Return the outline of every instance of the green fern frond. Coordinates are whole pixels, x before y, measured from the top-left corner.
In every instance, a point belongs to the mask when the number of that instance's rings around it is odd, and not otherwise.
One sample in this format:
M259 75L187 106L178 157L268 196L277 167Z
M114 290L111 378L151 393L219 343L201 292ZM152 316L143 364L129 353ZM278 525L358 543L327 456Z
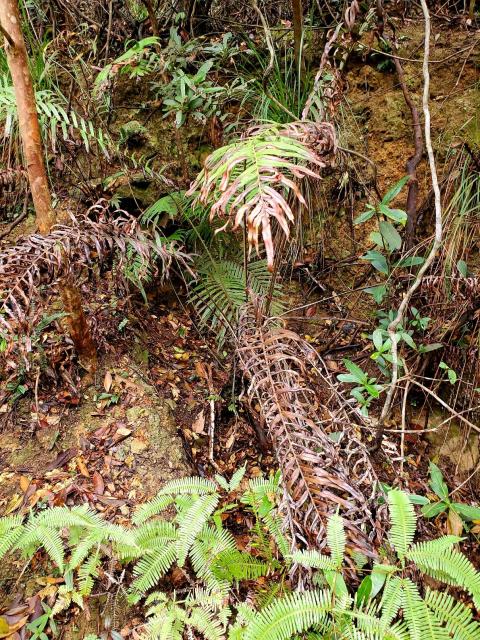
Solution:
M224 260L212 258L208 259L203 258L194 265L199 278L191 288L189 300L198 315L202 327L208 327L217 332L219 342L223 343L227 330L236 327L240 311L247 300L246 286L259 296L263 297L267 295L271 287L271 275L267 268L264 260L249 263L245 274L244 263L228 260ZM278 315L283 312L284 307L281 301L282 291L280 286L276 284L273 288L273 299L271 307L271 315Z
M94 584L94 579L99 576L100 555L97 551L89 557L80 567L78 571L78 579L79 591L82 596L87 596L91 594Z
M46 527L59 529L64 528L78 527L83 528L95 528L104 526L105 522L98 514L86 505L81 506L65 507L56 507L44 511L34 516L35 522Z
M258 578L267 574L270 568L269 564L262 561L247 553L242 552L238 550L229 550L219 553L216 557L211 567L212 572L219 580L225 580L230 582L244 580L253 580Z
M224 631L223 627L215 616L214 614L199 608L195 607L191 612L186 621L187 625L191 626L204 636L205 640L222 640Z
M86 559L90 552L95 546L99 547L102 542L105 538L104 532L99 528L90 532L89 532L87 536L81 540L74 546L70 560L68 565L71 570L75 569Z
M156 521L148 522L141 525L134 531L135 541L138 547L148 550L149 545L161 542L167 542L176 540L178 537L175 524L168 521L158 520Z
M343 519L337 514L333 514L328 518L327 527L327 539L329 550L330 548L331 559L335 566L335 569L340 569L343 563L346 545L346 537Z
M446 628L454 640L478 640L480 637L480 623L474 620L472 610L446 593L432 590L427 587L424 599L426 604L433 612L435 616Z
M314 627L324 624L329 614L332 610L332 593L328 590L321 591L309 591L292 593L272 604L258 614L249 624L244 636L245 640L286 640L294 635L303 633Z
M433 557L441 557L444 553L452 548L457 543L461 542L462 538L454 535L448 535L429 541L420 542L413 545L407 553L407 559L416 562L415 558L420 560L424 558Z
M196 495L211 494L217 492L217 487L215 483L205 478L193 476L187 478L177 479L167 482L162 489L158 492L157 496L168 495L168 494L177 495L187 494L188 495Z
M477 608L480 608L480 574L466 556L453 549L448 549L444 551L442 555L429 555L424 553L422 549L417 549L412 553L410 558L422 571L436 579L444 582L453 586L460 587L467 591L472 597Z
M401 561L403 559L413 541L416 530L416 518L413 506L408 497L404 492L397 490L390 490L387 497L389 506L391 525L389 538Z
M336 562L330 557L313 550L309 550L305 551L297 551L291 555L292 561L304 567L313 568L323 570L335 570L337 567Z
M160 494L155 497L155 498L139 506L135 511L132 518L133 524L139 525L156 515L170 506L174 501L173 496Z
M181 516L181 521L179 518L178 539L176 543L178 565L182 567L186 559L188 553L195 539L202 529L212 514L216 507L219 499L218 494L207 494L199 496L194 502Z
M388 579L383 592L380 605L382 613L381 614L381 621L385 628L388 628L397 615L401 606L402 601L403 585L402 581L398 576L393 576Z
M23 519L21 516L8 516L0 519L0 560L13 547L14 547L24 532Z
M403 615L409 629L411 640L449 640L449 634L438 622L434 615L428 608L419 593L417 586L410 579L403 579Z
M270 512L262 516L262 521L265 525L268 531L272 536L282 557L285 558L289 555L291 547L289 541L282 531L283 525L283 520L278 514Z
M175 543L172 543L153 552L146 554L134 567L133 573L136 578L132 584L132 592L144 593L156 585L160 579L170 568L175 561L177 553Z

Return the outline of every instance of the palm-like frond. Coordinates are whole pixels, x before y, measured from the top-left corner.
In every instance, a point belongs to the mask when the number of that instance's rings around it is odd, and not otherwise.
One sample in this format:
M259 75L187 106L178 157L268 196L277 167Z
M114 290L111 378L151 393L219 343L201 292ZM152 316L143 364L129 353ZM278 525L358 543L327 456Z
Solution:
M271 222L275 220L285 236L289 237L289 226L295 219L289 195L301 205L306 204L296 181L306 177L317 178L318 174L307 165L314 166L318 169L326 166L328 157L335 151L335 137L333 127L326 123L317 124L296 122L282 126L254 127L247 132L244 138L214 151L207 159L204 167L189 192L199 191L199 201L204 204L214 203L211 208L211 220L217 215L226 221L223 228L231 225L235 231L242 223L246 225L249 247L259 249L259 233L263 237L267 257L268 268L273 269L274 251Z
M319 569L325 571L337 569L335 562L330 555L329 557L314 550L309 550L307 551L298 551L292 554L292 561L304 567Z
M391 490L388 494L388 500L391 522L391 526L389 534L389 538L401 561L405 556L414 539L416 528L416 518L413 506L408 497L405 493L398 490Z

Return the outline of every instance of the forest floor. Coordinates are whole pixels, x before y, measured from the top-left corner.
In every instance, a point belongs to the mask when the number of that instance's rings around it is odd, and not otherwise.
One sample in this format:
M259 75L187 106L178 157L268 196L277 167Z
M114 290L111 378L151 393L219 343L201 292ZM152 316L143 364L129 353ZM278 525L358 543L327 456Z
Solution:
M131 306L122 300L114 322L127 318L123 330L104 335L106 350L94 378L72 379L68 358L63 366L64 378L61 386L43 380L12 410L10 403L0 406L0 515L27 513L32 506L87 503L116 523L126 523L135 505L153 496L166 480L191 474L209 476L218 471L228 476L245 463L250 478L276 468L271 449L261 450L251 418L238 406L239 383L228 353L218 353L215 339L197 331L195 320L183 297L166 290L165 294L149 293L149 307L138 297ZM361 212L364 202L354 202L350 211L337 211L335 201L328 202L328 224L312 232L323 236L327 297L304 275L300 266L295 272L292 297L299 307L310 306L291 313L287 322L321 352L331 372L340 371L342 358L355 356L356 363L368 363L367 338L372 310L352 285L363 275L365 266L341 261L365 247L368 227L352 239L349 221ZM378 167L379 186L382 193L405 173L405 162L414 149L410 115L394 73L377 70L373 64L354 59L347 74L345 121L346 140L341 142L368 155ZM439 163L448 155L455 133L479 113L479 56L468 33L440 25L435 28L432 50L432 119ZM469 478L456 497L470 503L480 499L480 484L476 476L480 455L477 436L460 436L459 427L452 421L435 436L407 434L404 479L413 493L428 493L428 459L442 459L448 485L452 487ZM46 562L35 559L26 567L19 562L3 565L0 571L0 607L16 592L23 598L58 588ZM392 482L398 472L398 436L389 432L385 445L391 461L379 456L377 472L382 480ZM412 429L440 423L445 414L413 406L409 408ZM401 54L408 58L421 45L423 33L419 25L411 24L404 29ZM417 100L421 91L420 64L406 62L404 68L408 87ZM89 291L87 282L83 289L95 316L110 291ZM429 179L425 160L419 165L420 201L428 194ZM469 543L474 564L480 558L478 535L472 534ZM427 537L431 527L447 530L449 524L443 516L424 529ZM14 233L25 233L31 220ZM83 637L84 627L71 637ZM399 417L394 415L390 427Z

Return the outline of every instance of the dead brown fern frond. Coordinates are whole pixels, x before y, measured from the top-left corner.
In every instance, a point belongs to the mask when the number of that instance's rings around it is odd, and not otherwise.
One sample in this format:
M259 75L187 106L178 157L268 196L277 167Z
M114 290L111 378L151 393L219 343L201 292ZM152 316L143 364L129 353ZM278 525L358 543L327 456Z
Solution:
M293 539L298 543L322 547L326 544L326 519L338 509L345 519L349 548L371 557L375 555L375 538L378 534L373 513L378 482L367 452L359 437L360 417L351 410L330 378L317 354L298 334L275 325L271 321L256 324L254 311L251 307L241 319L237 351L242 372L250 382L248 394L258 402L272 441L288 494L284 504L286 516ZM322 398L320 402L312 388L307 387L307 366L314 369L319 377Z
M121 267L129 249L135 251L145 263L159 262L161 275L166 275L174 257L182 262L187 257L173 246L160 246L143 232L136 219L123 212L110 213L104 204L100 203L90 209L87 215L77 218L71 216L71 224L57 224L47 236L35 234L26 237L16 244L0 252L0 328L3 333L11 334L28 331L30 327L29 316L36 305L42 288L56 284L60 278L77 274L85 267L92 267L95 263L115 254Z

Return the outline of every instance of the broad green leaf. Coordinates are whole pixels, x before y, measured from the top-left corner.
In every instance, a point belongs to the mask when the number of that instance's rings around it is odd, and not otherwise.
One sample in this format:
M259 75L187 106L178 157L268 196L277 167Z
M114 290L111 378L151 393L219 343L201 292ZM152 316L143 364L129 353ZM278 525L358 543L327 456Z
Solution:
M347 369L351 374L355 376L357 381L361 382L366 379L366 375L364 371L357 365L348 359L343 359L343 363Z
M382 200L382 204L387 205L398 195L409 180L410 176L406 175L390 188L385 195Z
M373 209L367 210L358 216L354 219L354 225L362 224L372 218L375 213L375 209L371 208Z
M447 510L448 506L445 502L441 501L425 505L421 509L422 514L427 518L432 518Z
M389 250L392 252L401 248L402 243L402 239L400 235L393 225L389 222L382 220L379 224L380 232L385 241L388 246Z
M420 345L419 350L420 353L427 353L432 351L437 350L443 347L443 343L430 343L432 344L424 345Z
M360 584L356 594L356 603L357 607L361 607L370 597L372 593L373 586L373 582L371 576L366 576Z
M394 221L402 225L405 225L408 219L406 212L400 209L392 209L384 205L383 204L381 211L385 216Z
M375 269L384 274L388 275L389 271L388 264L386 259L384 255L377 251L369 250L361 259L369 261Z
M383 333L382 329L378 328L373 332L372 336L372 340L375 347L378 351L382 351L383 341Z
M420 256L407 256L396 263L396 266L400 268L405 268L414 266L418 266L422 265L425 261L425 258L424 258Z
M430 460L429 466L430 480L430 486L432 489L441 500L448 500L448 496L449 494L447 485L444 481L443 475L441 471L437 465Z
M387 289L385 285L378 285L374 287L370 287L365 289L365 293L371 294L377 304L381 304L387 292Z
M452 503L451 506L464 520L480 520L480 507L477 507L465 504L459 503Z
M459 260L456 265L459 272L463 277L467 277L468 273L468 269L467 264L464 260Z

